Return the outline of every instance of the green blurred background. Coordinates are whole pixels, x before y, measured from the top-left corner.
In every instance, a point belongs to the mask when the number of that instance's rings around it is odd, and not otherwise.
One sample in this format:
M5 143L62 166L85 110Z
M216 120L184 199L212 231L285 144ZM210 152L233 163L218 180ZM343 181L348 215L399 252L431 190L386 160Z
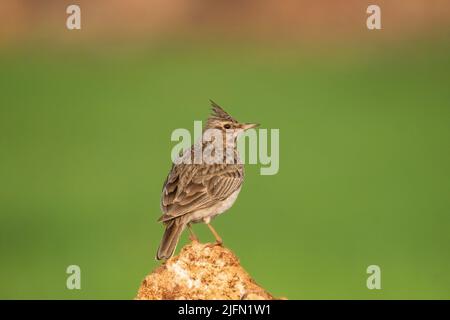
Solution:
M44 28L31 36L27 27L22 34L3 38L0 60L0 299L133 299L143 278L160 264L153 259L164 228L155 221L160 216L159 201L162 184L170 168L171 132L176 128L193 129L193 120L205 120L209 112L209 99L213 99L239 120L260 122L263 128L280 128L280 171L274 176L260 176L258 165L247 165L245 185L235 206L212 223L255 280L272 294L293 299L432 299L450 299L450 59L449 33L438 29L413 35L407 32L389 33L389 24L375 35L365 29L365 10L360 21L361 34L349 36L347 28L340 34L346 42L331 41L334 30L322 30L319 41L313 33L291 41L247 36L251 41L226 35L215 40L194 28L190 36L165 36L158 40L125 39L97 42L92 40L109 38L86 27L90 40L83 40L83 29L70 40L70 31L64 31L64 10L58 36ZM66 290L66 267L72 264L81 266L81 290ZM381 266L382 290L368 290L366 268L373 264ZM203 241L214 240L204 225L195 225L194 229ZM179 247L188 241L184 234Z

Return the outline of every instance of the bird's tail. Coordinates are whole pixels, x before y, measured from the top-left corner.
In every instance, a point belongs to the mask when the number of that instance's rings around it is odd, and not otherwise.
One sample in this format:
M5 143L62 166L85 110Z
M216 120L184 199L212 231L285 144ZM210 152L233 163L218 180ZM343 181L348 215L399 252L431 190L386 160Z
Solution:
M169 221L166 227L164 234L157 252L156 258L157 260L168 259L173 255L179 239L182 232L187 225L179 219L174 219Z

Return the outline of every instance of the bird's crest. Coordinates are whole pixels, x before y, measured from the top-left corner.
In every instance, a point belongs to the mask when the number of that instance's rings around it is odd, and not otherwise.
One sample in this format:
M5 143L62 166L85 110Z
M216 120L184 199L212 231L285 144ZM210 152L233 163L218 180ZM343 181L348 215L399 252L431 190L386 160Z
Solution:
M217 104L214 101L210 100L212 108L212 113L208 119L208 123L210 121L215 121L226 120L238 123L237 122L237 121L224 110Z

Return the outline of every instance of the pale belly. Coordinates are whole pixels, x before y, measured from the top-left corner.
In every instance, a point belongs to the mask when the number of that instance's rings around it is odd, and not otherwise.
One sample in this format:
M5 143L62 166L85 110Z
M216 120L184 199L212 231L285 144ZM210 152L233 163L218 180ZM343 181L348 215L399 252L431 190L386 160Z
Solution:
M233 205L237 198L241 188L239 188L225 200L221 202L218 202L215 206L208 208L196 211L189 215L191 220L187 223L195 223L202 222L209 223L211 219L227 210Z

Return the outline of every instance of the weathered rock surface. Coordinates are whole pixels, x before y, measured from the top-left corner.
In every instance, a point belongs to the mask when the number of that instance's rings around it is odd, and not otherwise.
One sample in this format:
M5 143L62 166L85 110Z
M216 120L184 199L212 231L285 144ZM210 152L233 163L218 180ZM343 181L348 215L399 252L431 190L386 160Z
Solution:
M209 300L214 299L247 300L270 300L275 298L259 286L255 282L242 267L237 257L228 249L221 246L214 246L210 244L204 244L193 242L184 247L178 255L169 259L145 278L138 292L136 299L143 300L158 300L162 299L171 300Z

